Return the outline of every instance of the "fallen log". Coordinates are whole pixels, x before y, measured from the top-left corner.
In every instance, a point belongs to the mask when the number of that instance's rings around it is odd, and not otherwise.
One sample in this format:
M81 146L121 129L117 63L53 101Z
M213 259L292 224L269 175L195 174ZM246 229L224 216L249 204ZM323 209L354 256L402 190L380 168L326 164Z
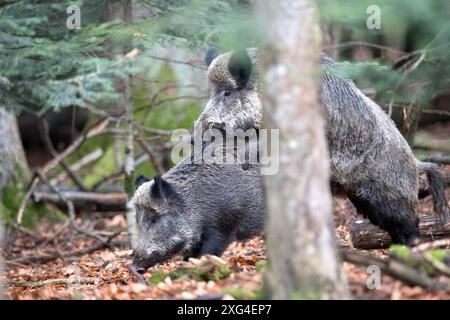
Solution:
M406 264L391 258L383 259L366 252L360 252L348 250L341 251L342 259L347 262L358 265L369 266L378 266L382 273L390 276L395 279L397 279L411 286L419 286L428 289L440 290L449 288L447 282L440 282L427 276L427 274L409 266Z
M388 233L372 224L366 219L354 219L349 225L349 227L351 238L354 248L361 249L380 249L389 247L391 243L391 239ZM441 217L423 216L419 216L419 227L421 235L419 241L422 243L428 241L450 237L450 219L445 220Z
M91 192L69 191L61 191L63 198L73 203L76 210L97 211L97 212L106 211L121 211L125 213L127 197L126 193L99 193ZM54 193L42 191L36 191L32 193L34 201L39 202L44 202L53 204L62 209L67 209L67 205L65 201L63 201L59 195Z

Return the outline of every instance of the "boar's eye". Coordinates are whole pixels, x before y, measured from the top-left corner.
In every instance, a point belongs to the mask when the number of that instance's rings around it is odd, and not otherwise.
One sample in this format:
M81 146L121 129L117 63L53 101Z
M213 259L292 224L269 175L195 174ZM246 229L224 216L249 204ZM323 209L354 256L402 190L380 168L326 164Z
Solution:
M153 216L151 219L151 223L156 223L157 219L158 221L158 216Z
M231 91L227 90L225 91L224 92L224 96L227 97L231 95Z

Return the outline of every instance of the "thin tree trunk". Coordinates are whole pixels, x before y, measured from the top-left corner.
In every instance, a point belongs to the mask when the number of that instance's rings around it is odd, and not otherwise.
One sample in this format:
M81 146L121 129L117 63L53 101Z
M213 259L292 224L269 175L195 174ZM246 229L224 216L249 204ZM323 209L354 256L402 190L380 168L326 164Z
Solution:
M4 188L8 186L18 187L18 184L27 182L30 177L30 174L20 136L16 119L14 115L7 111L4 107L0 106L0 200L2 197Z
M5 209L2 203L5 189L7 188L11 188L15 195L18 192L22 192L27 183L30 178L30 174L18 128L16 117L0 105L0 245L3 246L4 236L4 231L2 218L4 217L2 210ZM3 258L0 254L0 279L3 275ZM0 280L0 300L4 298L2 282Z
M4 233L3 227L3 224L0 217L0 245L4 246L3 245ZM3 255L0 255L0 279L4 278L3 277L4 269L3 270L4 266ZM4 288L3 281L0 280L0 300L4 300L5 299L4 292Z
M263 20L273 22L267 34L269 47L264 54L266 100L265 101L265 121L266 127L279 129L280 163L278 174L266 177L266 205L268 217L267 230L268 256L268 270L266 276L266 289L271 299L341 299L349 297L347 286L337 257L334 230L332 226L327 154L324 131L324 122L317 94L319 75L317 70L319 53L320 37L313 0L266 0L261 7L261 14L271 13Z
M129 239L131 247L135 249L137 242L137 235L136 214L131 199L134 193L134 140L133 117L133 103L131 83L131 76L124 82L125 90L125 101L124 105L125 109L125 162L124 166L125 178L125 191L128 195L128 199L126 207L126 213L128 225ZM124 19L125 23L132 23L132 0L123 0ZM124 47L124 54L131 50L131 45L129 44Z

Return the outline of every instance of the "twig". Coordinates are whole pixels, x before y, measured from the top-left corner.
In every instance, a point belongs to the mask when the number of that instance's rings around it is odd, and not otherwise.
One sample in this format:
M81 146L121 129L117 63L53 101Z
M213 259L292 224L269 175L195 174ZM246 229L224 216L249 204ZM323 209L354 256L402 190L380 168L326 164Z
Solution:
M402 281L411 286L418 286L429 289L437 289L439 290L448 288L447 283L437 281L430 278L425 274L405 264L393 259L382 259L368 253L346 250L341 251L343 259L344 260L350 263L367 266L375 265L379 267L382 272L394 278Z
M152 107L156 107L168 102L171 102L179 100L203 100L209 98L208 96L200 96L182 95L184 96L169 97L171 98L162 99L152 104L144 105L136 109L135 112L138 112L144 109Z
M86 255L99 250L103 249L107 247L105 243L97 243L90 247L78 250L74 250L65 252L55 251L51 253L44 254L25 257L9 260L4 261L5 264L12 265L34 263L39 262L44 263L60 258L65 258L69 257ZM121 241L115 242L111 241L114 237L118 236L121 232L117 232L108 238L105 242L111 247L119 246L125 243Z
M140 145L142 148L147 154L149 158L149 159L159 174L160 174L164 173L164 169L159 161L156 156L155 153L149 144L148 144L143 140L139 138L137 140Z
M99 159L103 154L103 149L99 148L92 151L94 152L89 153L81 158L73 164L69 166L70 170L73 172L75 172L79 170L86 165ZM56 177L50 180L51 185L55 185L62 181L66 178L67 174L63 172Z
M54 241L70 224L70 220L66 220L63 225L51 236L42 243L41 246L45 246L46 245L50 242Z
M158 135L170 135L174 132L171 130L165 130L153 128L148 128L136 123L134 123L134 127L145 132L146 132Z
M65 202L67 206L69 215L70 223L71 226L78 232L84 235L95 239L102 243L109 248L109 244L102 238L96 234L89 231L85 230L78 226L77 221L76 223L75 211L74 206L72 201L67 199L63 194L63 193L49 183L47 179L38 171L38 175L39 174L42 181L56 194L57 194L61 201Z
M36 240L39 241L41 241L43 237L35 232L19 225L14 221L11 221L7 224L13 228L17 229L17 230L30 236Z
M445 263L443 263L433 258L433 257L430 252L425 252L422 256L424 260L431 264L433 268L437 270L440 273L448 277L450 277L450 268L445 265Z
M21 225L22 223L24 211L39 181L39 179L38 175L34 174L30 186L19 207L17 216L16 221L18 225Z
M203 70L207 70L206 66L201 65L198 63L193 62L189 61L184 61L172 59L164 57L160 57L152 55L145 55L152 59L164 61L169 63L182 64L186 65Z
M48 172L54 168L63 160L81 147L81 146L86 140L103 133L109 122L109 118L101 121L93 127L82 136L77 139L62 152L56 157L51 160L45 164L40 173L45 176ZM24 211L39 181L39 177L36 173L34 174L27 192L21 203L20 207L19 207L16 221L18 225L21 225L22 223Z
M148 283L142 275L138 273L134 267L130 264L128 264L127 267L130 272L131 272L138 282L147 286L148 286Z
M118 178L124 174L123 168L119 170L119 171L104 177L99 181L94 184L92 188L92 192L96 192L103 184L108 183Z
M79 149L83 143L87 140L91 138L99 135L105 133L105 129L109 123L110 119L104 119L94 126L84 134L72 142L72 144L67 147L63 152L59 153L59 155L51 160L43 167L41 171L43 175L47 175L49 171L56 167L63 160Z
M60 155L59 154L54 147L53 142L52 142L50 137L48 124L46 120L45 119L41 119L40 124L41 124L40 129L41 127L41 135L47 149L54 158L58 157ZM86 191L86 189L83 183L74 173L71 169L64 161L65 160L61 160L60 163L61 166L68 175L81 191Z
M93 285L98 283L98 279L94 278L73 278L69 278L65 279L63 278L51 279L40 281L35 282L7 281L3 284L8 287L14 286L16 287L20 287L37 288L52 285L64 285L68 286L75 285Z
M441 239L435 241L422 243L412 248L412 252L423 252L430 249L439 248L450 248L450 239Z

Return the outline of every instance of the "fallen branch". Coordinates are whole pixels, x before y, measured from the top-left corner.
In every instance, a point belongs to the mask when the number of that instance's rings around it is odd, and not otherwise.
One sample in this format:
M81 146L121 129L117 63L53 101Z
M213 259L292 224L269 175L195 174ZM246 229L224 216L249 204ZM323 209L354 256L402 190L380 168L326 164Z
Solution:
M361 219L359 220L354 220L349 224L349 228L353 245L356 249L377 249L390 247L391 239L388 233L372 224L366 219ZM419 239L421 243L426 241L438 239L446 237L450 237L450 220L443 221L442 217L420 216L419 219L419 227L421 235Z
M394 259L383 259L368 253L347 250L341 251L343 260L350 263L359 265L370 266L374 265L379 267L381 272L405 283L411 286L419 286L423 288L430 289L440 290L448 288L448 284L434 280L429 277L424 273L420 271Z
M25 282L17 281L7 281L3 284L8 287L14 286L16 287L20 287L37 288L52 285L64 285L68 286L75 285L93 285L97 284L99 280L95 278L68 278L64 279L50 279L41 281L33 282L29 281Z
M75 209L85 209L91 211L124 211L125 209L127 197L125 193L99 193L91 192L69 191L60 191L64 198L73 203ZM66 204L57 194L41 191L37 191L32 194L35 202L45 202L53 204L61 208L67 208Z
M51 160L45 164L41 171L41 175L45 176L63 160L81 147L81 146L86 140L103 133L109 122L109 119L105 119L90 129L85 134L78 138L62 152L56 157ZM35 173L28 188L28 190L19 207L16 221L18 225L22 225L23 215L26 207L40 180L39 176Z
M153 166L159 174L163 174L164 173L164 169L161 164L154 151L151 146L142 139L137 139L138 142L142 148L148 156L149 159Z
M55 250L54 252L45 254L24 257L11 260L5 260L4 263L8 265L12 265L36 263L46 263L54 260L60 258L65 258L78 256L82 256L102 249L107 248L107 243L111 247L116 247L121 246L125 243L121 241L110 241L121 233L116 233L107 240L106 239L106 243L99 242L92 246L78 250L74 250L70 251L62 252Z
M58 158L59 154L56 150L50 137L48 124L46 120L43 119L40 121L40 125L41 137L44 142L46 148L54 158ZM78 188L82 191L86 191L86 189L82 181L75 174L71 169L65 162L66 161L62 160L61 159L60 164L63 169L72 180Z
M103 150L99 148L93 151L94 152L89 153L81 158L73 164L69 166L69 168L72 172L76 172L88 164L97 160L103 155ZM67 172L63 172L56 177L50 180L51 185L56 185L62 182L67 178Z
M430 249L442 248L446 248L446 249L450 248L450 239L443 239L439 240L428 242L423 243L416 246L412 248L412 252L423 252Z
M128 264L127 267L128 269L133 275L139 283L144 284L146 286L148 286L148 283L142 275L138 273L134 267L130 264Z

